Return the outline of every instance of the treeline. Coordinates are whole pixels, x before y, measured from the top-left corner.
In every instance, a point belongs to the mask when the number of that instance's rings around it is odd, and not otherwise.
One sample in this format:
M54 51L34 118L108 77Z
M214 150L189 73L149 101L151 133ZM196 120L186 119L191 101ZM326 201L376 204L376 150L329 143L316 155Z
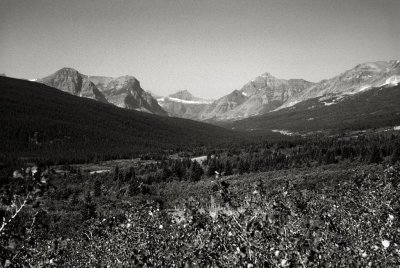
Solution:
M251 172L267 171L297 167L308 167L320 165L333 164L345 161L356 161L366 163L379 163L385 160L394 163L400 159L400 140L398 135L388 135L382 134L380 135L349 137L331 137L333 138L316 137L308 139L301 139L294 141L285 141L274 143L255 144L244 148L240 150L230 150L226 153L207 157L205 164L207 168L206 174L210 176L217 172L227 175L240 174Z
M157 154L151 155L155 159L161 159L157 163L147 164L137 167L137 172L141 181L146 184L165 182L175 180L182 180L197 181L204 177L223 176L253 172L261 172L293 168L310 167L333 164L341 162L378 163L384 162L393 163L400 160L400 141L398 135L390 135L383 134L379 135L344 137L333 137L329 138L318 137L288 141L256 143L240 148L231 148L226 150L209 152L205 160L197 162L184 157L179 157L171 160L167 155ZM121 177L123 171L119 171Z

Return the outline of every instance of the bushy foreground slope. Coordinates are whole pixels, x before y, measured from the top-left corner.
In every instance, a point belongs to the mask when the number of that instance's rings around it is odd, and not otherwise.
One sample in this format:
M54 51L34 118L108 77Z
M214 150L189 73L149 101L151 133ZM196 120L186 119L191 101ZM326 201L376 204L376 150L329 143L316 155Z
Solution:
M170 211L159 209L157 204L147 201L135 203L125 202L119 204L113 214L100 212L95 216L97 198L86 198L83 215L88 217L84 227L71 238L62 233L50 233L45 229L46 221L37 216L37 224L43 227L31 227L24 242L16 246L12 239L2 238L1 262L16 265L71 266L98 267L109 266L116 267L135 266L158 267L339 267L395 267L400 262L400 194L400 167L395 165L384 169L380 166L357 167L338 176L335 184L321 184L317 187L309 187L302 178L285 177L271 183L268 178L251 179L251 175L243 176L248 182L248 190L235 188L229 179L217 182L212 188L214 197L210 203L201 199L189 198L181 205L181 209Z

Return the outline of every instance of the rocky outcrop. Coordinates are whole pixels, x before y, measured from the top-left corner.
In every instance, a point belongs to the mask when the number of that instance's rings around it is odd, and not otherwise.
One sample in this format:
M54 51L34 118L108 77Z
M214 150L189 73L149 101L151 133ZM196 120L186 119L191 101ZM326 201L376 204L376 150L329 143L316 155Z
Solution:
M135 77L131 76L123 76L115 78L105 77L98 77L92 76L88 78L97 85L109 102L119 107L157 114L160 115L168 115L160 106L157 101L153 98L151 94L145 91L141 88L140 83Z
M51 75L38 80L38 82L48 85L77 96L89 98L106 103L110 103L119 107L124 108L162 115L168 114L162 109L154 98L147 92L142 89L138 80L132 76L123 76L115 78L102 76L90 76L79 73L78 71L72 68L64 68Z
M77 96L89 98L105 103L108 103L103 93L84 75L80 73L76 70L72 68L62 68L53 74L41 79L39 79L36 81L44 84L61 90Z

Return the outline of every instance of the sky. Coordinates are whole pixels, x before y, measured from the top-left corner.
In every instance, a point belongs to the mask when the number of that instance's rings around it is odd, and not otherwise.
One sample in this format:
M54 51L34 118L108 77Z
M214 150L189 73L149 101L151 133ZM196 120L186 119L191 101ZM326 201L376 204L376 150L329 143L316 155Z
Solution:
M396 0L237 0L113 0L0 0L0 72L12 77L31 79L44 77L63 67L73 67L83 74L111 76L134 75L141 83L142 87L160 95L166 95L185 89L199 97L208 98L218 98L240 88L253 78L267 71L279 79L301 78L315 82L332 77L361 63L371 61L400 59L400 1Z

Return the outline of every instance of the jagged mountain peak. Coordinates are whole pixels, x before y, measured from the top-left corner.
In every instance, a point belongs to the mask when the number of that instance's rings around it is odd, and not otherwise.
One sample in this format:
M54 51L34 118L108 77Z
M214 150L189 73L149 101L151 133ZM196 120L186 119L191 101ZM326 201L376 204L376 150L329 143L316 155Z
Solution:
M87 76L83 75L73 68L65 67L60 69L54 73L44 78L36 80L39 82L47 85L56 88L74 95L94 99L101 102L108 103L104 95L92 82L87 79Z
M266 72L262 74L261 73L260 77L274 79L278 79L269 72Z
M136 79L137 78L131 75L124 75L122 76L121 76L114 78L114 80L125 81L139 81Z
M56 75L60 75L77 76L82 76L82 74L80 72L73 68L69 67L64 67L60 69L53 74Z
M75 68L69 67L63 67L56 72L64 71L77 72L78 72Z
M126 75L114 78L102 76L90 76L82 74L74 68L66 67L57 71L53 74L44 78L38 80L38 82L51 86L78 96L90 98L103 102L110 103L123 108L138 110L162 115L166 115L166 112L160 107L155 99L141 88L140 83L134 76Z
M181 90L169 95L168 97L175 98L183 100L185 100L189 101L197 99L187 90Z

